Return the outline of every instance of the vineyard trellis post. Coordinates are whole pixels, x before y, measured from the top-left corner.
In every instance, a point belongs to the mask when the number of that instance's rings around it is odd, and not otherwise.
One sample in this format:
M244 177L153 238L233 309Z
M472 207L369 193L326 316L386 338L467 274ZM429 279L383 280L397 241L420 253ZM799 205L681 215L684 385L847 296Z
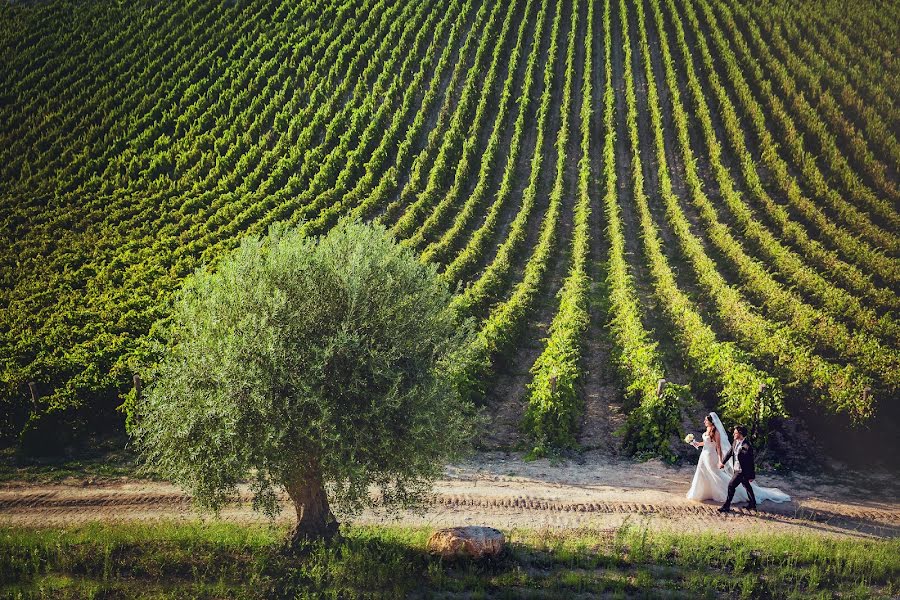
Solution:
M28 381L28 385L30 392L34 411L35 410L36 412L38 408L39 394L38 394L36 382L32 381Z
M762 413L765 408L765 394L768 388L767 383L761 383L759 386L757 395L754 402L753 419L750 436L752 440L757 440L756 436L760 421L762 417ZM764 441L759 442L760 449L766 445Z
M658 380L656 392L657 396L661 398L664 392L665 388L667 384L667 380L665 378L661 378Z

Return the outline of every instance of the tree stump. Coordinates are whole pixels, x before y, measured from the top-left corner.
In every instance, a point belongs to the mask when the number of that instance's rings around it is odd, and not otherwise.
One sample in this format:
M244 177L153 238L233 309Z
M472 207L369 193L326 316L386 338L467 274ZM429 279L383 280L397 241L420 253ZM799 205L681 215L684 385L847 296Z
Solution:
M438 530L429 539L427 548L430 553L439 555L445 558L462 557L469 557L477 559L498 556L503 550L505 546L505 539L503 533L494 528L477 526L465 526Z

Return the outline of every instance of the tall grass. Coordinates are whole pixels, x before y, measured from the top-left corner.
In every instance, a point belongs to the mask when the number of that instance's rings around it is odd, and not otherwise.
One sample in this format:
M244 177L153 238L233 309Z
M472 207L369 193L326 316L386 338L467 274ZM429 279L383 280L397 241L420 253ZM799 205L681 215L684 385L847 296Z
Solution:
M895 597L900 591L900 540L837 539L814 535L741 535L668 533L627 525L617 530L538 531L516 530L507 532L509 551L493 562L444 561L425 552L429 529L394 527L345 527L342 541L331 546L314 546L304 557L290 557L280 554L284 528L227 524L162 522L151 524L91 524L65 529L0 528L0 596L14 598L188 597L195 598L326 597L336 598L471 595L486 597L555 597L574 593L634 596L783 598L832 597Z

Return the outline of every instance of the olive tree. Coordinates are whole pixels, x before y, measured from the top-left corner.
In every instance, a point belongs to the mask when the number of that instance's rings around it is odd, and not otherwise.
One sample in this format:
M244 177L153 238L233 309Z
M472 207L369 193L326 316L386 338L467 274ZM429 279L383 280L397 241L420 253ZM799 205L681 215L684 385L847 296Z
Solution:
M200 270L187 280L177 297L157 364L146 372L147 389L131 408L129 430L148 467L186 488L200 507L216 511L236 493L239 482L249 481L255 508L273 516L279 510L278 491L285 490L296 509L297 523L291 535L293 542L334 536L338 524L331 508L349 515L366 507L414 507L421 504L446 461L459 457L471 436L474 408L455 391L473 334L472 322L462 321L450 307L451 294L432 266L423 266L412 253L396 244L383 228L345 221L321 239L307 239L290 230L273 228L266 237L249 237L212 271Z

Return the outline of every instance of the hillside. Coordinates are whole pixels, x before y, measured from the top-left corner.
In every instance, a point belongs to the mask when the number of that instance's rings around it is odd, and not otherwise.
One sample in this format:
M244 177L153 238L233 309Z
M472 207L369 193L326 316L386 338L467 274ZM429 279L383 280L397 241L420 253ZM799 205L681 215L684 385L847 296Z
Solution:
M763 4L742 0L436 0L432 2L369 0L156 3L140 0L131 3L53 1L0 4L0 432L10 441L24 429L23 443L70 445L87 431L122 428L121 404L184 277L279 221L315 236L344 216L378 222L459 290L454 305L482 325L472 369L476 397L492 420L482 444L496 448L597 448L669 456L685 421L698 423L706 409L718 410L725 421L764 426L798 414L821 431L897 421L900 378L900 208L899 7L889 2L864 2L845 15L845 2L782 0Z

